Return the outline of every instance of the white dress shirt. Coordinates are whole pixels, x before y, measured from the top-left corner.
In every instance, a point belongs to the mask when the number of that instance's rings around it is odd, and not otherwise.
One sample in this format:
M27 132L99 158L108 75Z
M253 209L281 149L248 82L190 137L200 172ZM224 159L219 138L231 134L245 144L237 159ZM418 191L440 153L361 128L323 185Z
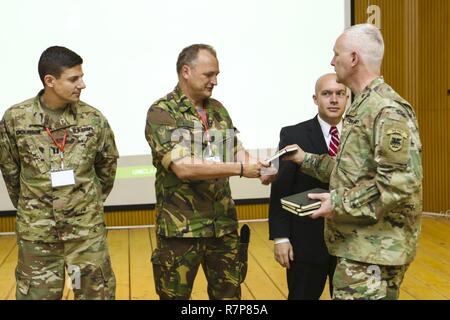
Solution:
M324 136L327 147L327 149L329 145L332 137L330 131L331 125L326 122L320 118L320 115L318 115L318 119L320 126L322 130L323 136ZM340 138L341 135L342 129L342 119L336 126Z

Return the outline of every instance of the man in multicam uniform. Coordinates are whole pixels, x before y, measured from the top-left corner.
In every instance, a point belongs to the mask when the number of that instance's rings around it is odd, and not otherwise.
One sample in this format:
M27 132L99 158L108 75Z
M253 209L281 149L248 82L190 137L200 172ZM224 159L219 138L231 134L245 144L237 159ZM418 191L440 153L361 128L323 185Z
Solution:
M44 88L36 97L15 105L7 110L0 125L1 170L12 202L17 209L16 226L19 256L16 272L16 299L60 299L63 293L65 278L65 267L71 277L75 299L115 299L115 279L112 269L106 241L106 232L103 214L103 203L113 186L118 155L112 131L106 119L100 112L79 99L81 91L85 88L82 69L82 58L67 48L54 46L47 49L43 52L39 61L39 72Z
M153 163L157 170L155 183L157 220L157 246L152 255L153 270L156 290L161 299L189 299L196 274L201 263L208 282L209 299L241 299L240 285L243 280L241 270L245 264L240 263L238 250L239 244L236 210L231 195L228 177L233 176L256 178L261 176L262 164L252 160L235 135L236 130L227 111L219 101L210 98L219 73L219 66L215 51L211 46L199 44L190 46L182 50L178 58L177 67L179 82L174 91L153 104L148 111L145 136L152 150Z
M323 205L311 217L316 218L322 216L326 218L325 240L330 253L338 257L337 265L333 281L333 299L398 299L400 286L406 271L415 255L420 229L420 217L422 210L422 180L421 145L416 117L409 103L402 98L386 83L380 75L385 43L380 32L374 25L364 24L350 27L337 39L334 49L335 54L331 64L335 67L339 82L349 87L356 96L345 117L340 150L336 159L307 153L300 149L293 155L285 157L301 165L300 170L330 184L330 193L310 195L314 199L320 199Z

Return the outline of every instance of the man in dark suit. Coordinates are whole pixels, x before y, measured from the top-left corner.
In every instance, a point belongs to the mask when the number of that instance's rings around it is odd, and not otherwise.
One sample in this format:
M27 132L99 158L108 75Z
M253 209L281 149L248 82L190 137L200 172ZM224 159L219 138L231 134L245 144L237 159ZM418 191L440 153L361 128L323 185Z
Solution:
M329 255L324 240L324 218L314 220L307 216L303 217L297 216L281 208L280 198L318 187L328 189L328 185L300 172L298 166L292 161L280 161L278 177L276 181L272 183L269 210L269 223L270 239L274 241L274 250L275 258L279 264L287 269L287 280L289 292L288 299L319 299L323 291L328 276L331 290L332 278L337 258ZM314 102L318 107L318 115L312 119L295 125L282 128L280 134L279 150L287 145L298 144L304 151L318 154L329 153L334 156L339 146L339 137L342 127L342 118L348 99L347 89L344 85L336 83L336 75L333 73L324 75L317 80L315 88Z

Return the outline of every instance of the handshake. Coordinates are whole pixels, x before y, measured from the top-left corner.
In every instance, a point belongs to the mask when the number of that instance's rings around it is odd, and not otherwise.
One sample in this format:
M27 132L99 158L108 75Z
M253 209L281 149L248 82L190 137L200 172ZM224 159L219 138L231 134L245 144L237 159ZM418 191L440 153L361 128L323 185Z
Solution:
M263 185L268 185L276 179L278 171L271 163L265 162L256 161L256 163L242 164L242 172L241 176L248 178L259 178Z
M268 185L276 179L278 171L271 163L278 158L280 158L283 160L290 160L300 165L303 161L304 155L304 151L297 145L289 145L284 148L280 150L270 157L261 162L257 161L256 163L245 165L243 168L243 176L250 178L254 178L258 177L263 185Z

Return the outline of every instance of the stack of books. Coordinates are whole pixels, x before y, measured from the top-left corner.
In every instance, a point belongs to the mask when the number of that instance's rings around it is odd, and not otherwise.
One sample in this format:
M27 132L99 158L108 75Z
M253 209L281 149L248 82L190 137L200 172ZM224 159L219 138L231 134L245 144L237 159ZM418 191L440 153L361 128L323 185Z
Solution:
M311 214L321 206L321 202L318 200L309 199L308 194L315 193L328 193L329 191L325 189L319 188L314 189L308 190L304 192L281 198L281 202L282 208L294 214L301 216L306 216Z

